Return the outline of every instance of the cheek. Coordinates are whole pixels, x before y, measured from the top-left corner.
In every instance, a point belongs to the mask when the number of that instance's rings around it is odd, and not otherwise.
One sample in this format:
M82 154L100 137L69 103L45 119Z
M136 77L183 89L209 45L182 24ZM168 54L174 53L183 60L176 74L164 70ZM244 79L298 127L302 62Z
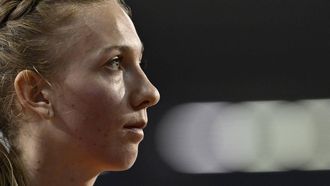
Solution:
M66 132L80 140L88 141L93 144L102 145L98 142L101 137L103 139L109 135L119 127L121 123L121 117L124 113L126 109L125 105L125 90L123 85L119 83L115 84L107 83L96 81L79 81L82 83L67 84L62 94L63 98L57 106L57 111L62 125L69 130Z

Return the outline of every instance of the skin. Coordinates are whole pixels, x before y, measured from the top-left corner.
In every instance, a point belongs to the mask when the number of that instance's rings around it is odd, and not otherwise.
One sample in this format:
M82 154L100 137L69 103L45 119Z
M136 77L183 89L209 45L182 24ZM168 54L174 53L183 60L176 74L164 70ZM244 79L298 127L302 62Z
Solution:
M58 29L70 33L70 39L64 42L63 46L60 50L61 55L60 62L62 70L53 77L50 86L37 74L28 70L23 71L18 74L15 81L15 89L18 101L27 117L19 132L18 139L19 148L21 149L23 162L28 169L31 185L68 185L72 186L93 185L98 174L104 171L117 171L129 169L136 160L139 144L143 138L143 129L147 122L147 108L156 104L159 100L159 93L146 77L139 64L142 57L143 47L131 20L118 4L113 1L107 1L100 4L86 5L80 8L76 16L74 23Z

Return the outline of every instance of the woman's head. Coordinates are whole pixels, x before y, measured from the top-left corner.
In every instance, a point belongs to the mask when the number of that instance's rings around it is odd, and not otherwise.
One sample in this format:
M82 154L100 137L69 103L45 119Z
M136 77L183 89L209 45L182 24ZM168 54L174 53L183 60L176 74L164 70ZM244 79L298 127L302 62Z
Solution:
M132 23L121 3L114 0L80 0L10 1L1 1L0 12L0 82L1 113L0 126L13 151L18 152L24 165L33 172L45 167L58 156L64 161L72 162L72 166L93 171L116 170L123 170L129 168L134 162L136 157L138 144L143 138L142 130L145 126L147 121L146 109L159 101L159 94L157 90L149 81L139 66L142 56L143 47ZM41 154L46 154L48 158L43 158ZM30 161L36 157L38 161ZM53 150L58 154L51 154Z
M14 91L14 81L18 73L24 70L31 70L41 74L46 78L51 76L55 70L56 63L54 59L58 56L56 52L60 47L58 43L52 42L49 40L56 40L56 30L60 28L66 22L68 25L74 13L73 1L56 1L47 1L25 0L21 1L17 0L4 0L0 2L0 78L0 93L1 106L1 128L7 135L6 129L13 127L4 126L5 123L10 123L15 121L21 112L17 107L14 102L16 95Z

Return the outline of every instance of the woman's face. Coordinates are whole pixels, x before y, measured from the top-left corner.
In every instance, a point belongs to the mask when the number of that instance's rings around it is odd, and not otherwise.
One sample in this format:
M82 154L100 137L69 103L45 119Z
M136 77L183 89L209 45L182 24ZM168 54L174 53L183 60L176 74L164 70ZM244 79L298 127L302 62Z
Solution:
M83 158L92 165L103 170L123 170L131 167L136 158L139 144L143 138L143 129L147 122L147 108L156 104L159 100L159 94L157 90L149 81L140 67L140 62L142 57L143 47L132 22L122 8L115 1L107 1L101 4L88 5L80 9L73 24L59 29L67 32L69 37L65 41L61 41L63 47L59 50L62 55L60 64L63 64L63 70L58 73L55 78L56 85L50 98L51 103L54 110L54 127L51 132L55 140L61 141L68 156L75 156Z

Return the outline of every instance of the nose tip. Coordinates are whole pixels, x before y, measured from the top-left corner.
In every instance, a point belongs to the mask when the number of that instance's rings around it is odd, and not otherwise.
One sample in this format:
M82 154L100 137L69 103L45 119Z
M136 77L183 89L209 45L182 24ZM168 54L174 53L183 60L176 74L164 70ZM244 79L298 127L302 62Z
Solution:
M155 105L159 102L160 98L160 94L156 87L149 82L150 84L148 88L144 88L146 89L142 92L140 100L137 103L136 108L139 109L151 107Z
M135 86L136 86L135 91L133 91L131 95L132 95L131 103L135 110L151 107L155 105L159 102L160 98L160 94L157 88L150 82L146 76L144 76L143 81L142 79L141 83L136 83Z
M150 106L148 107L156 105L159 101L160 99L160 94L158 90L155 86L152 85L154 90L153 91L152 95L149 102Z

